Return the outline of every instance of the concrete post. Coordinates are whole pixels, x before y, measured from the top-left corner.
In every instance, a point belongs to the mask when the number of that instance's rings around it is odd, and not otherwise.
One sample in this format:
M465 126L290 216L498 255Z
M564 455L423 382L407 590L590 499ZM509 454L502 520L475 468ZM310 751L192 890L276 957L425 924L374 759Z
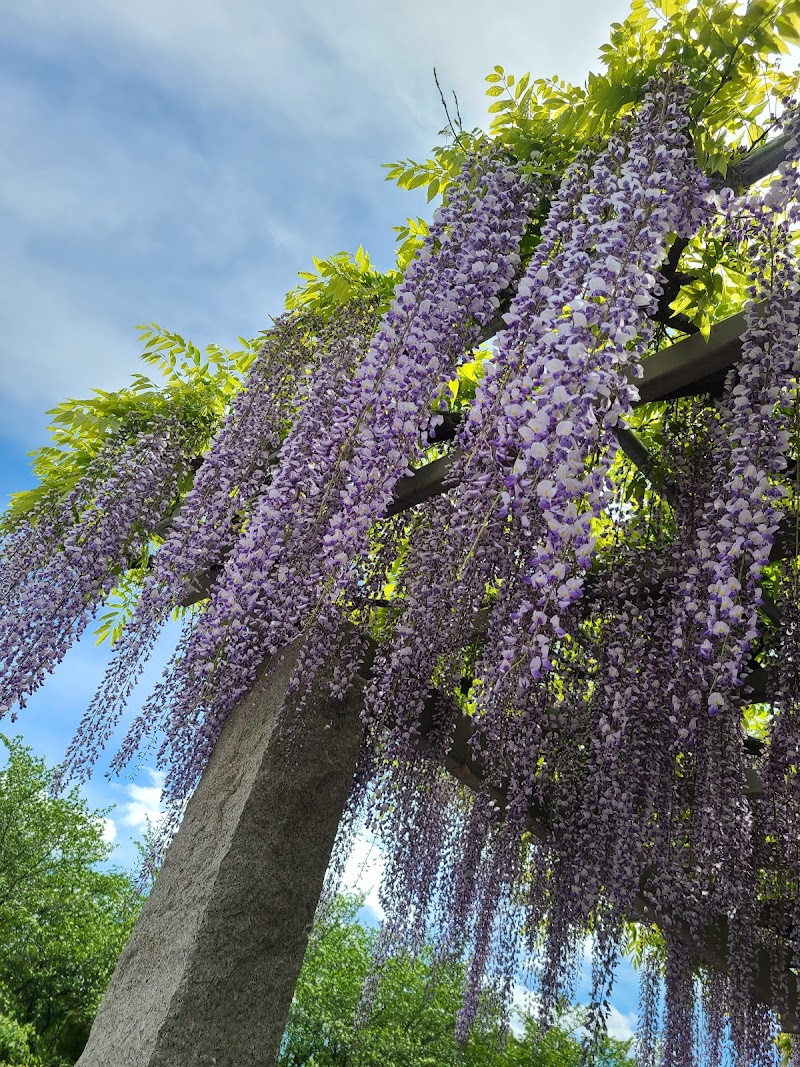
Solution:
M284 662L270 665L226 725L131 937L122 954L78 1067L270 1067L274 1065L339 821L347 799L361 734L359 685L342 702L312 698L290 737L275 728L295 656L287 654Z

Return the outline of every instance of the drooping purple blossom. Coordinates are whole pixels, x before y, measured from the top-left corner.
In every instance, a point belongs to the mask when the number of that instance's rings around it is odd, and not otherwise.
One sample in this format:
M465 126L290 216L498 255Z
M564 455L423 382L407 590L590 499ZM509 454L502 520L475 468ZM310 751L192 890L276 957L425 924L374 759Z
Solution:
M367 343L375 325L374 307L369 302L327 322L309 313L283 316L274 323L248 372L244 387L235 397L229 413L201 461L192 486L169 521L164 542L156 552L135 611L115 648L111 666L85 714L64 768L72 773L90 765L123 711L163 625L172 610L195 598L196 583L209 580L249 519L249 510L269 483L285 430L307 399L312 376L319 363L331 378L328 409L354 358L353 351ZM122 766L143 737L144 720L137 718L113 765ZM324 418L326 407L324 394L315 398Z
M534 804L546 799L557 850L547 861L549 873L527 866L524 878L552 883L542 974L545 1001L555 1003L579 933L598 917L597 907L627 910L643 901L666 926L678 908L699 944L723 913L731 915L726 951L741 962L726 990L729 1006L741 1021L731 1036L737 1062L746 1063L768 1042L771 1024L749 983L761 943L752 903L759 896L751 814L742 790L744 756L739 719L703 714L714 681L698 651L704 639L685 607L714 587L699 556L708 537L704 524L719 491L727 501L741 488L729 457L743 464L743 404L695 414L698 430L678 535L648 532L643 551L633 542L626 568L624 540L608 590L590 589L596 608L581 601L582 574L593 549L590 524L609 504L606 476L615 448L609 430L630 402L628 379L614 363L614 337L589 333L610 386L587 406L588 421L570 447L559 450L568 405L587 398L565 388L564 407L547 397L548 377L558 389L565 343L550 329L550 349L510 410L500 358L493 359L459 442L464 451L449 495L420 511L410 551L403 564L392 638L380 649L368 704L368 725L386 738L385 756L399 767L413 766L430 686L451 691L469 683L484 780ZM795 293L790 273L777 281L784 315L765 316L779 389L770 393L748 362L757 337L747 333L741 378L759 409L768 472L780 473L787 436L772 415L788 387L795 356ZM650 249L655 268L673 231L690 232L709 211L702 205L707 186L692 174L685 136L676 130L673 161L677 166L675 216L663 196L660 245ZM777 520L744 515L750 571L743 600L753 619L759 597L757 560L766 557ZM671 1056L691 1062L693 1012L672 995ZM594 328L619 320L632 331L623 337L619 365L637 358L636 343L649 335L646 321L615 319L616 309L601 301ZM585 632L582 641L597 661L564 659L561 639L581 631L587 615L609 621L608 627ZM536 506L525 505L526 479L536 488L558 462L571 471L572 485L549 479ZM691 955L674 950L671 983L691 984ZM574 303L566 290L553 297L565 335L573 328ZM515 373L536 353L536 328L523 332ZM519 434L524 415L542 418L541 438ZM761 475L751 487L769 502L781 495ZM614 951L598 969L598 1009ZM490 967L484 945L473 939L477 971ZM583 271L590 272L592 241L580 235ZM566 254L558 239L543 251L544 264ZM538 445L529 469L518 462L528 443ZM490 911L481 913L481 930L491 926L492 897L480 897ZM579 216L579 207L560 203L560 221ZM656 153L666 148L655 127L647 130ZM514 882L518 853L510 851L506 875ZM469 905L460 905L459 925L470 930ZM511 413L517 424L504 437L500 428ZM477 900L482 876L476 872L469 883ZM527 619L532 642L525 645L519 630ZM464 651L474 642L481 648L477 661ZM616 635L609 627L614 617L626 626ZM394 899L398 916L406 898L400 891ZM551 685L550 652L559 665ZM406 786L400 786L395 801L402 806ZM537 264L538 282L550 276ZM630 297L644 294L631 282Z
M423 512L401 576L402 593L392 641L380 652L367 709L390 730L387 759L403 762L403 747L418 738L425 695L433 683L448 689L463 668L463 649L476 639L483 647L472 688L477 708L477 744L488 781L508 783L509 795L526 808L538 792L530 770L544 750L547 708L555 696L540 679L549 672L549 642L561 636L582 586L570 569L586 567L590 553L589 524L608 500L605 471L614 451L612 428L634 395L624 372L642 349L649 330L644 312L657 292L657 270L671 233L698 225L705 184L692 171L679 90L654 95L626 132L596 160L580 159L568 176L508 316L509 328L501 337L459 440L464 457L457 466L453 491ZM557 981L571 953L570 940L585 925L603 882L584 878L583 893L573 896L567 884L552 897L544 979L549 1004L562 992ZM510 851L493 884L515 883L514 850ZM499 898L486 897L481 929L491 929ZM513 667L521 677L509 694L505 680ZM521 637L525 623L533 624L527 645ZM487 624L493 636L487 644L479 638ZM574 875L571 866L558 864L567 879ZM556 484L560 496L542 491Z
M14 575L14 587L5 594L0 632L0 703L7 709L26 700L81 635L97 607L116 584L120 572L139 563L151 533L176 496L189 465L178 424L168 417L157 419L147 431L130 439L112 437L104 446L95 462L63 503L50 506L12 533L6 572Z
M570 994L587 934L593 932L593 985L587 1057L603 1028L625 915L657 921L665 938L664 1064L689 1067L703 1027L707 1062L767 1063L777 1023L755 985L769 951L774 1011L787 1016L800 957L800 909L797 904L800 739L798 578L796 560L783 565L778 588L784 626L774 644L783 664L771 744L761 762L763 800L744 795L743 686L761 635L762 579L779 528L788 449L800 420L797 392L798 288L791 227L796 220L797 164L791 159L768 190L744 199L722 194L716 232L751 253L752 276L740 364L717 405L678 402L665 424L662 456L679 491L675 502L636 512L610 484L618 452L613 430L629 413L661 283L658 273L673 235L692 236L714 208L690 147L686 89L671 76L657 83L604 149L583 152L562 182L462 428L449 491L403 518L385 519L399 479L424 457L446 383L491 325L516 273L532 191L496 147L469 160L376 333L372 307L351 307L329 321L278 320L161 547L106 687L86 716L83 733L104 742L165 614L211 565L221 570L198 622L187 627L173 663L131 729L116 762L121 766L144 737L159 731L174 813L196 783L230 710L248 689L265 657L301 640L299 689L322 677L333 692L344 693L373 640L377 641L364 710L365 743L334 870L362 819L388 850L383 896L387 919L375 963L378 971L394 948L417 949L432 929L441 956L468 958L460 1036L475 1022L484 994L506 1004L521 960L537 978L542 1022L552 1021L560 998ZM52 628L52 663L121 567L121 553L146 544L132 524L134 504L156 521L176 461L167 448L151 484L123 452L66 506L87 520L81 532L53 504L36 540L12 539L0 635L10 652L2 677L12 698L23 696L35 669L27 646ZM651 947L643 974L640 1062L655 1067L662 956ZM63 592L54 609L24 628L23 609L57 579ZM73 771L88 763L85 737L70 753ZM308 694L301 691L286 722L293 729ZM478 791L467 796L443 767Z
M327 638L340 627L338 601L357 579L353 563L369 552L369 529L386 511L396 484L423 451L435 404L461 361L480 341L519 265L518 250L530 201L529 185L497 150L469 159L399 288L371 344L320 365L310 385L308 398L282 445L280 462L264 492L255 502L199 622L170 669L170 681L144 715L160 717L167 706L167 747L192 750L191 764L171 771L170 786L178 797L193 787L227 714L249 688L263 659L304 634L311 640L302 657L302 670L312 679L329 647Z

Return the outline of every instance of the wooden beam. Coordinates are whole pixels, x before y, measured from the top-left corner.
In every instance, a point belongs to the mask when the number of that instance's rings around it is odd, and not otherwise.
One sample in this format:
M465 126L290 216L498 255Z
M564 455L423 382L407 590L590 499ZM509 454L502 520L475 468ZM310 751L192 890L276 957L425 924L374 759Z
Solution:
M651 485L658 495L662 496L673 508L677 505L678 497L677 486L665 476L664 472L659 467L659 463L638 435L628 427L620 426L616 428L616 436L621 449L641 472L647 481Z
M727 176L716 175L711 179L716 189L727 187L745 189L773 173L787 158L788 134L784 134L769 141L751 152L737 164L730 168Z
M738 313L712 325L707 342L700 333L662 349L642 361L643 377L633 380L639 391L641 403L661 401L713 391L729 371L741 359L741 335L745 326L744 313Z
M741 312L713 325L707 342L699 334L683 340L656 353L642 362L644 373L642 378L632 380L639 390L641 404L694 394L726 374L741 356L741 334L744 327L744 316ZM457 455L455 451L451 455L424 466L398 482L390 514L396 514L443 492ZM632 442L629 431L623 433L622 447L629 455ZM448 422L446 440L452 440L454 433Z
M402 478L398 483L393 501L386 513L388 518L443 493L446 488L456 466L459 452L455 450L450 454L423 466L412 475Z

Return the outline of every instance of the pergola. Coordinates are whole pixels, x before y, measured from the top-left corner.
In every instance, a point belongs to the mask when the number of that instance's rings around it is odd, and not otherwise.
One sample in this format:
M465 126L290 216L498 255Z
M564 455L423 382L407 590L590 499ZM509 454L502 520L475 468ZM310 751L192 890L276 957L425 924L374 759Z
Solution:
M269 1065L275 1061L339 822L347 802L361 736L359 713L368 667L342 703L320 695L308 701L288 757L287 740L277 727L297 649L264 666L258 682L227 722L111 982L80 1063L84 1067L173 1067L177 1065ZM691 336L647 358L637 385L642 403L719 393L724 377L740 358L743 314L712 325L710 337ZM423 467L399 483L391 513L407 510L443 491L453 460L452 453ZM462 716L445 762L446 769L470 790L485 790L482 769L470 744L472 721ZM713 968L727 969L727 917L721 914L701 938L677 917L672 932ZM747 186L771 173L784 157L784 140L777 140L751 155L734 177ZM620 446L648 479L655 477L655 461L641 440L627 428L618 430ZM747 681L751 701L770 701L774 683L768 669L756 668ZM770 1005L772 960L762 951L754 987L757 998ZM790 973L791 1002L781 1016L784 1030L798 1031L797 976ZM547 839L548 812L535 804L528 813L528 828L534 836ZM630 918L652 922L643 884ZM762 787L755 769L741 785L747 796L758 796ZM205 596L216 574L196 576L194 600ZM785 558L792 550L788 538L777 537L772 558ZM438 428L437 441L453 440L456 427L453 419ZM781 625L777 609L768 600L763 607L774 624ZM756 756L761 743L756 738L745 738L746 751ZM668 498L677 491L668 484L657 487ZM504 790L494 789L494 799L503 807ZM425 723L419 745L427 744ZM429 728L435 695L430 696Z

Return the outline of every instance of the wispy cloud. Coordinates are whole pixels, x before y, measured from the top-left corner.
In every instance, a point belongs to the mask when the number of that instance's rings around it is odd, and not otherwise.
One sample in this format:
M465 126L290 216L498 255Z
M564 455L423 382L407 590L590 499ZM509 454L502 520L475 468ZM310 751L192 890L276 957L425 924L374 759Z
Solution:
M41 411L65 396L120 385L137 365L132 325L151 318L197 340L227 342L260 329L313 256L365 244L383 264L391 255L391 225L425 207L421 195L402 194L381 182L380 161L425 153L445 120L430 71L437 66L443 86L457 90L467 126L485 119L482 75L496 63L582 79L607 31L607 21L624 13L628 0L598 6L590 0L575 0L550 8L512 0L491 20L479 0L447 0L435 5L416 0L391 8L361 0L330 6L305 1L267 5L251 0L232 5L220 0L146 0L134 5L78 0L54 13L50 0L0 1L4 30L0 53L0 119L5 133L0 175L0 220L4 234L0 331L0 394L11 417L5 429L30 445L43 435Z
M351 135L366 126L425 127L420 133L430 136L430 122L442 119L430 69L438 67L445 85L453 84L466 104L483 110L481 78L497 62L513 70L532 69L542 77L557 73L573 80L583 79L607 33L608 23L625 14L628 3L614 2L598 5L588 0L569 0L549 7L511 0L490 19L481 0L441 0L436 4L413 0L390 8L364 0L351 0L345 5L320 5L313 0L265 5L249 0L231 6L222 0L145 0L135 5L110 5L99 0L75 0L57 21L48 0L31 0L23 7L6 3L6 33L28 36L35 27L40 51L52 49L52 41L91 42L109 49L115 66L135 65L163 84L198 97L236 98L243 104L268 109L308 135Z
M138 353L132 326L150 318L204 341L232 342L237 333L254 332L264 324L298 269L308 264L314 213L282 208L279 179L260 183L227 160L225 150L211 154L180 125L180 115L162 115L152 122L147 107L113 112L104 107L55 106L56 86L31 81L0 76L0 121L4 127L6 157L0 172L0 213L4 230L2 275L4 298L0 305L0 390L5 395L6 431L25 432L33 415L41 437L41 411L68 395L85 395L92 387L115 388L136 368ZM278 266L288 258L292 267L283 283ZM244 145L228 144L232 156Z
M117 829L113 820L109 817L104 817L102 821L102 838L104 842L111 843L115 841L117 836Z
M116 804L115 813L118 822L133 832L141 834L145 833L150 825L156 825L163 814L161 799L164 777L163 773L150 768L144 768L152 784L127 783L118 787L126 794L126 799Z
M521 1037L525 1029L523 1021L525 1016L536 1015L540 1001L536 994L527 986L523 982L515 980L512 987L512 1005L511 1028L516 1036Z
M621 1012L612 1004L610 1007L607 1022L607 1031L610 1037L622 1040L627 1040L634 1037L637 1021L637 1016L634 1012L625 1013Z

